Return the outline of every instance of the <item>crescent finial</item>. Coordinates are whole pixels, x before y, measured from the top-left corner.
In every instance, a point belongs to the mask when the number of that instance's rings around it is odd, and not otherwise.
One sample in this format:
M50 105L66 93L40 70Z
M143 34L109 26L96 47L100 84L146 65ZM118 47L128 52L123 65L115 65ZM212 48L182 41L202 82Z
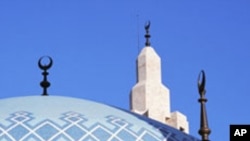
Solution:
M206 92L205 87L206 79L204 70L201 70L201 71L198 77L198 91L199 89L200 98L197 100L200 102L201 106L200 123L200 129L198 131L199 134L201 135L202 141L209 141L209 135L211 132L211 131L208 125L208 121L206 109L205 103L207 102L207 98L206 100L205 95Z
M145 44L148 48L151 44L149 40L149 39L151 36L149 33L150 23L151 25L150 21L147 21L145 24L146 35L145 33L146 42Z
M52 58L48 56L44 56L40 58L38 62L38 64L39 68L43 70L45 72L42 72L43 78L44 76L43 81L40 82L40 86L44 89L43 90L42 96L46 96L48 95L47 90L47 89L50 85L50 83L47 79L47 75L48 75L50 74L46 71L52 66L53 62ZM49 63L47 64L42 65L42 60L45 59L46 57L49 61Z

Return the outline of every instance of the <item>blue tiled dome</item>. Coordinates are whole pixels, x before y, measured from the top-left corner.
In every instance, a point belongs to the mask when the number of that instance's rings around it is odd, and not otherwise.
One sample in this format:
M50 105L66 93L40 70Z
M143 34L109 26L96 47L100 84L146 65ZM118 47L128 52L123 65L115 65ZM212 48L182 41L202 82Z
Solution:
M56 96L26 96L28 97L9 98L0 100L0 141L75 141L79 140L88 141L152 141L198 141L198 140L184 133L173 128L142 116L134 114L130 112L106 105L90 101L80 99Z

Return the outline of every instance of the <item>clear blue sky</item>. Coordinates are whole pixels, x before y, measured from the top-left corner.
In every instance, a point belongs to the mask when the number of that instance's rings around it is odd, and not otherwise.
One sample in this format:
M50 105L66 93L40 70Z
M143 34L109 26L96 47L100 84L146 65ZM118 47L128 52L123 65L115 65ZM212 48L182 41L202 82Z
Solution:
M187 115L190 123L190 134L198 137L200 105L197 101L199 97L197 90L197 77L200 70L204 69L207 76L207 95L208 101L207 106L209 121L209 125L212 130L210 137L211 141L229 141L229 124L250 124L250 114L249 110L250 104L249 88L250 84L250 39L250 2L246 0L203 0L181 1L167 0L163 1L157 0L104 1L90 0L83 1L45 0L36 1L30 0L14 1L0 0L0 49L1 79L0 83L1 91L0 98L12 97L28 95L39 95L42 91L39 84L42 79L41 72L37 66L37 60L44 55L50 55L54 60L54 64L50 71L49 79L52 85L49 89L49 94L84 98L119 107L129 110L129 93L136 80L135 60L138 54L138 44L141 49L144 45L144 22L151 19L151 43L162 59L163 82L171 91L171 107L172 111L178 110Z

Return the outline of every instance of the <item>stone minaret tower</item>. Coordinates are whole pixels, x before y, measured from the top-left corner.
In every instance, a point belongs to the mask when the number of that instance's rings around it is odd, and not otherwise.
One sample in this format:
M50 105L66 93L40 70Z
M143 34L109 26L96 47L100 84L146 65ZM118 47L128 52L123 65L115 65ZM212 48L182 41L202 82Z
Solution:
M189 132L188 123L185 116L179 112L175 112L171 113L170 110L170 92L168 88L162 84L161 69L161 60L155 51L150 45L150 41L149 40L150 36L149 32L150 22L145 26L146 33L145 38L146 36L146 40L145 47L141 51L137 59L137 81L136 85L132 88L130 96L130 107L131 111L140 114L169 125L181 130L187 133Z

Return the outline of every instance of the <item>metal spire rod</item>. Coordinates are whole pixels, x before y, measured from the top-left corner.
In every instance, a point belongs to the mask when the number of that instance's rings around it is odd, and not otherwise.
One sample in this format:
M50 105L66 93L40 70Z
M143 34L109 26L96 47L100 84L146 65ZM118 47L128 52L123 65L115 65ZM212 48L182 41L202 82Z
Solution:
M40 85L43 89L43 93L40 95L44 96L48 96L47 89L50 85L50 82L47 81L47 75L48 75L50 74L46 71L52 66L53 62L52 58L48 56L44 56L40 58L38 62L38 64L39 68L43 70L45 72L42 72L42 74L44 77L43 81L41 81ZM46 65L42 65L42 63L41 63L44 58L45 60L45 58L49 59L49 63Z
M201 136L202 137L202 141L209 141L209 135L211 132L211 131L208 126L208 121L207 116L205 102L206 104L207 100L205 97L206 90L205 89L206 78L205 77L205 72L202 70L199 75L198 78L198 89L200 96L200 98L198 100L201 104L200 122L200 128L198 132Z
M151 45L149 39L151 36L149 33L150 23L150 21L148 21L148 23L147 21L145 25L146 35L145 33L146 43L145 44L146 46L150 46Z

